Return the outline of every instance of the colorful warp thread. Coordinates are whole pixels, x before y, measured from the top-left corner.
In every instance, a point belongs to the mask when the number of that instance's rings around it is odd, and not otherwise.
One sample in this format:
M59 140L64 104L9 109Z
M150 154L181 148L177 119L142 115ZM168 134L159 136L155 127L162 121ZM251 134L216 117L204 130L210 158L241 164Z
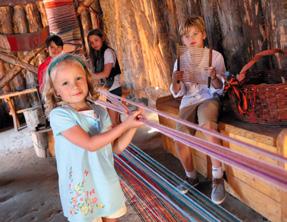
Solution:
M128 175L128 169L121 168L120 166L117 166L118 171L121 178L122 178L121 183L124 192L126 197L135 210L142 221L151 221L155 222L159 221L172 222L180 221L184 222L185 221L189 221L182 217L177 213L175 209L171 208L171 206L160 199L155 195L147 188L141 184L134 178L130 175Z
M0 49L4 49L3 50L8 52L25 51L30 51L34 49L39 48L44 45L45 41L48 36L49 32L49 27L45 27L37 32L30 33L14 34L9 34L5 35L1 34L0 37Z
M44 4L50 29L50 33L56 34L60 36L63 40L66 43L78 45L82 44L81 38L81 34L79 24L77 19L76 12L74 7L73 0L44 0L43 2Z
M183 183L183 180L146 154L133 144L130 144L128 148L119 156L115 155L115 166L122 180L123 189L127 198L139 215L143 221L161 222L190 221L240 221L236 217L221 207L213 203L207 197L191 186L187 184L191 191L186 195L181 194L176 188L178 184Z
M287 158L280 155L276 153L273 153L267 150L264 150L259 147L246 143L219 133L220 132L211 131L200 126L194 123L192 123L188 121L180 119L179 118L149 107L147 107L139 103L134 102L120 97L110 93L107 91L103 90L99 90L99 94L100 93L108 98L113 103L111 104L103 104L104 107L106 105L113 106L112 109L117 109L118 112L124 113L128 112L127 108L119 101L121 101L126 103L137 107L147 111L156 113L161 116L174 121L182 124L189 127L202 132L208 135L213 136L224 141L226 141L238 145L267 156L275 160L277 160L283 162L287 162Z
M249 157L242 153L232 150L220 145L212 143L202 139L170 128L147 120L141 120L148 126L156 129L163 134L173 139L197 150L221 161L231 166L239 168L264 179L276 186L287 190L287 172L283 169L277 166L274 166L261 160ZM216 137L248 148L256 152L263 153L272 158L283 162L287 161L285 157L263 150L258 147L238 141L234 139L208 130L186 121L178 119L177 118L157 110L146 107L138 103L132 102L109 93L109 92L101 90L100 93L106 96L111 101L116 103L112 104L101 101L94 101L98 104L122 113L126 113L125 109L122 104L120 109L119 106L119 99L125 102L141 108L145 110L152 111L162 116L201 131L210 135L210 134Z

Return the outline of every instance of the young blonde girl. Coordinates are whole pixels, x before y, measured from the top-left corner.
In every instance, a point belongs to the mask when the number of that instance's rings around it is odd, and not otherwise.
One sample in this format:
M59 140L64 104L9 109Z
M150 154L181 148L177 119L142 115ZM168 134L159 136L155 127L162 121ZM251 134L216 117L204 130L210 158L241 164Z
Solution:
M85 64L79 57L68 54L63 54L53 59L48 68L46 76L47 78L43 94L45 99L46 110L49 116L55 140L55 151L59 181L59 191L64 214L69 221L82 222L92 222L101 220L112 222L126 213L125 199L114 166L113 151L120 154L130 142L138 127L142 125L138 118L142 111L137 111L129 115L124 122L111 129L111 123L107 111L101 107L87 102L87 97L97 98L91 83L91 78Z

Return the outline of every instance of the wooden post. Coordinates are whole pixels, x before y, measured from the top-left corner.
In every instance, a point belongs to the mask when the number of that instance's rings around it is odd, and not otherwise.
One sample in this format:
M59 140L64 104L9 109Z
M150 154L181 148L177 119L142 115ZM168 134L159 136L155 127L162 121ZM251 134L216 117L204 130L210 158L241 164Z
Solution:
M12 22L13 16L13 8L8 6L4 7L0 7L0 24L2 24L0 30L1 33L10 34L14 33L13 32L13 20ZM24 80L23 76L19 75L13 79L11 79L10 86L12 90L23 90L24 88ZM15 100L16 106L18 105L23 108L26 101L24 96L23 98ZM6 70L10 70L11 68L9 64L4 63L4 65L6 68Z
M84 37L86 51L88 51L89 47L88 45L88 41L87 38L86 38L89 31L90 30L92 29L92 24L91 20L90 15L87 9L85 10L80 14L80 18L83 30L83 39Z
M14 33L27 33L28 31L27 23L26 14L22 5L17 5L15 6L14 7L13 21L14 27ZM31 87L27 84L27 80L26 75L28 71L24 70L22 70L21 74L17 76L20 76L23 77L23 81L22 85L23 89L26 84L26 87L30 88ZM30 106L28 96L26 95L19 98L23 99L26 105L25 107ZM18 58L23 59L26 53L20 52L17 53ZM29 63L28 65L30 65ZM15 77L17 78L19 77Z
M18 119L17 114L16 112L14 103L12 99L8 97L9 98L4 98L4 101L8 104L9 108L9 112L13 119L13 123L15 131L18 131L19 126L20 128L20 123Z
M287 128L285 129L283 129L279 134L276 141L277 145L278 148L282 150L279 152L283 155L281 156L287 157ZM282 217L281 221L286 222L287 222L287 210L286 212L287 206L287 191L281 191L281 205ZM284 167L286 171L287 167L287 163L285 163Z
M30 3L25 6L25 9L27 17L28 24L29 30L29 32L34 32L38 31L42 28L42 24L40 14L36 5L37 4Z
M36 130L36 127L40 124L44 124L45 122L45 115L42 110L40 106L36 107L28 108L24 110L23 111L23 112L27 126L31 131L34 130Z
M176 9L176 15L179 24L182 24L187 18L188 17L192 15L201 15L201 0L188 1L174 0Z
M38 1L37 4L38 9L40 14L42 23L42 27L44 27L48 26L48 22L46 13L45 9L44 4L42 1Z
M36 155L41 158L45 158L47 157L48 143L48 130L46 129L38 131L32 131L31 135L32 137L33 144Z
M102 23L100 18L101 14L99 11L100 11L100 6L96 6L100 3L97 4L98 1L94 1L90 7L93 9L91 10L90 11L90 15L93 29L100 28L102 28Z
M42 25L41 16L36 4L34 4L30 3L25 6L25 10L29 26L29 32L35 32L41 30L43 26ZM37 87L38 83L37 78L37 74L29 71L27 71L26 74L26 84L28 88L32 88ZM37 106L41 105L38 103L40 102L35 94L33 94L34 95L31 95L32 104L33 106ZM32 50L35 51L37 50Z

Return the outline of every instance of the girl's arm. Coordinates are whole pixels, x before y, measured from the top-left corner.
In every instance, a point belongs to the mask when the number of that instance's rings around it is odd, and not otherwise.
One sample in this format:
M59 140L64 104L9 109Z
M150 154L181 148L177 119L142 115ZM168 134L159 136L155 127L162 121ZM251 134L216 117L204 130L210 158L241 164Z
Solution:
M74 126L63 132L62 133L63 136L72 143L89 151L95 151L114 141L130 128L125 124L120 124L115 127L103 133L92 136L91 136L78 125Z
M125 144L130 142L131 138L134 134L134 132L132 133L133 129L136 128L140 127L143 123L137 119L137 116L141 114L141 111L136 111L131 114L124 122L105 132L92 136L91 136L79 126L78 125L74 126L63 132L62 133L63 136L67 139L74 144L79 146L89 151L95 151L113 142L123 134L125 133L128 135L123 137L124 139L120 139L121 143Z
M119 154L123 152L129 144L131 141L133 137L136 132L137 128L132 128L130 129L119 137L114 143L113 146L113 151L117 154ZM137 117L136 115L137 120L144 119L144 116L142 114L143 110L142 111L141 109L137 111L138 113ZM143 124L142 122L138 122L139 126Z
M102 79L108 78L110 74L113 67L113 63L109 63L104 65L104 70L101 72L94 73L97 75L93 75L93 78L97 80Z
M118 154L122 153L127 146L128 146L132 139L137 129L135 128L133 129L131 129L126 132L121 136L117 139L113 145L113 151L117 154Z

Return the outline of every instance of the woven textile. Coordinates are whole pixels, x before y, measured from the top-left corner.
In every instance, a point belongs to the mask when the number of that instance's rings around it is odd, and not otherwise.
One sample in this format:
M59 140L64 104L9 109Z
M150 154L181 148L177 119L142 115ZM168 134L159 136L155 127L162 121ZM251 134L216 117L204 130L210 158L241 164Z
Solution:
M81 34L79 24L76 15L75 6L74 8L73 0L45 0L43 1L45 8L46 12L50 29L50 33L53 33L58 35L62 38L65 43L80 45L81 43Z
M207 48L185 47L187 46L178 46L177 50L178 54L179 66L179 70L184 71L183 80L186 84L189 83L207 84L208 76L207 68L210 66L209 63L210 58L209 57L209 53L211 51Z
M31 33L13 34L5 34L7 35L1 34L0 37L0 49L1 49L8 52L13 51L11 52L20 51L30 51L34 49L38 48L44 45L46 38L48 37L49 29L50 28L46 27L36 32Z

